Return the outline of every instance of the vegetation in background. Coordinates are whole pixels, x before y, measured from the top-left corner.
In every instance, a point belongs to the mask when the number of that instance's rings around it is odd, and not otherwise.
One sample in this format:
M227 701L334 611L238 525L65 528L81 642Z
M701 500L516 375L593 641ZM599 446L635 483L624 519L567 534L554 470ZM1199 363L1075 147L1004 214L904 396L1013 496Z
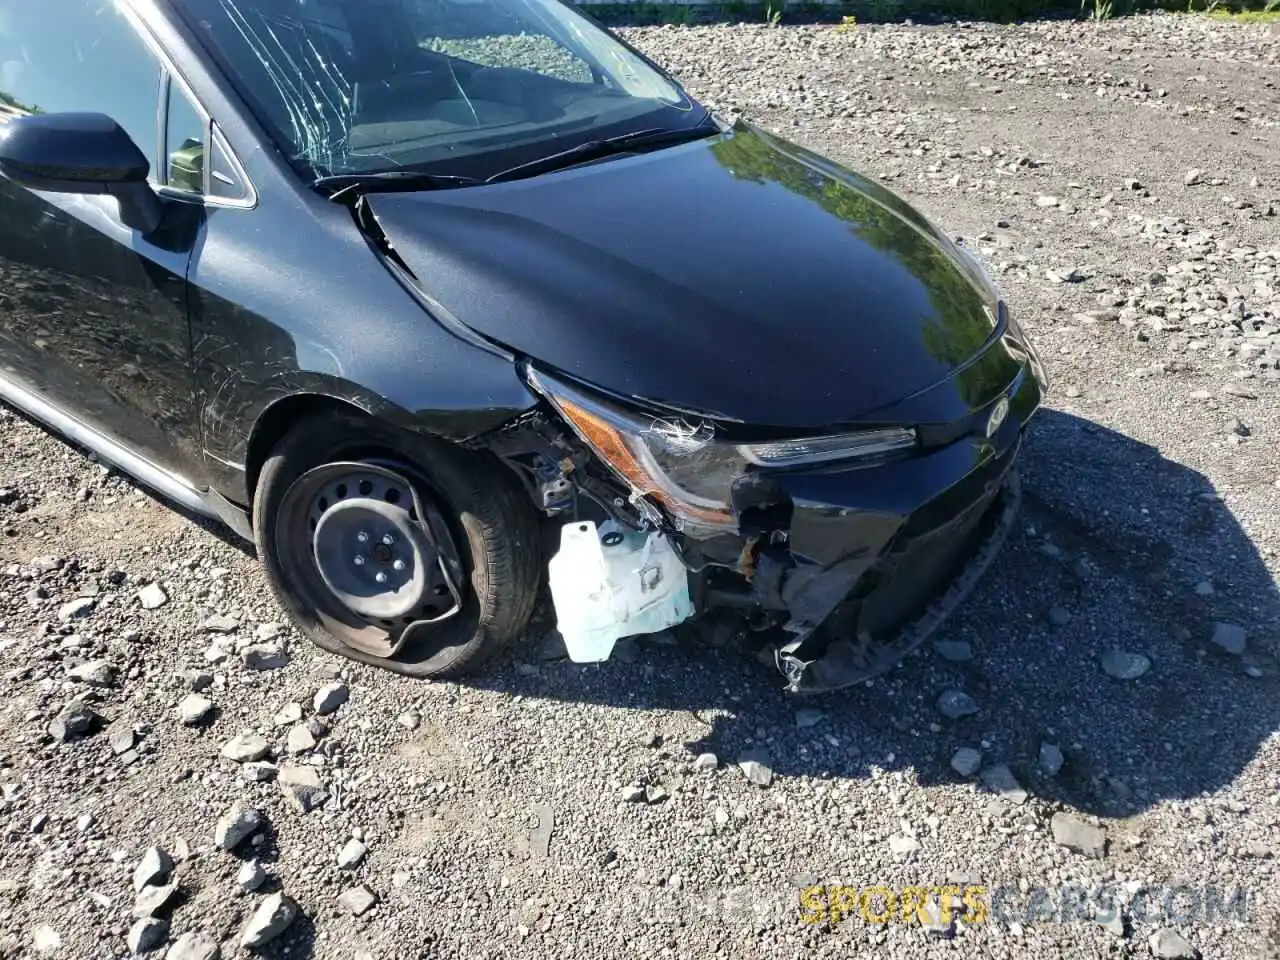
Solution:
M763 22L777 27L784 19L788 23L834 23L841 32L854 31L859 23L892 22L910 17L921 18L945 17L1006 23L1034 17L1078 17L1097 21L1153 9L1201 13L1247 22L1280 21L1280 0L857 0L853 2L817 3L810 0L721 0L701 5L643 0L632 3L622 2L584 5L581 9L607 24L624 25L674 24L687 25L714 22Z
M1262 10L1246 9L1242 10L1224 9L1219 5L1215 4L1214 8L1208 11L1214 19L1227 19L1242 22L1269 22L1280 23L1280 0L1270 0Z
M18 100L10 94L4 91L0 91L0 106L10 108L12 111L25 114L34 114L42 112L38 106L25 104Z

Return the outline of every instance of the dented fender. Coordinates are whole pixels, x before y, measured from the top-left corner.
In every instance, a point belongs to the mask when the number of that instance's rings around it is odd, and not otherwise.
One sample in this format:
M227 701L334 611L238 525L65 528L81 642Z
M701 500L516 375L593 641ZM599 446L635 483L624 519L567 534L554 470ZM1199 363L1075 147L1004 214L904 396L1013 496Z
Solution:
M331 398L413 430L460 441L492 429L533 406L536 401L519 377L512 358L497 351L479 350L425 307L407 278L352 223L352 210L317 197L291 197L291 202L310 204L317 228L306 246L294 243L283 233L257 248L271 250L270 262L249 266L240 257L250 232L283 230L274 219L227 216L207 219L203 254L193 262L189 287L193 361L200 427L210 485L232 501L247 503L244 471L252 437L272 408L293 398Z

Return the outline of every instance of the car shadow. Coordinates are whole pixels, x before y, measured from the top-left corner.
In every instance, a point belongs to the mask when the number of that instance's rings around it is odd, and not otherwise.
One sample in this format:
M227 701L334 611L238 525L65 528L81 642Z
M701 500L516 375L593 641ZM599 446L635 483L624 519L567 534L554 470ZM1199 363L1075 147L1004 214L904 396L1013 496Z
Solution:
M134 489L142 492L168 509L183 517L208 534L251 559L257 559L254 546L216 519L196 513L169 499L165 495L99 458L97 454L47 425L21 409L7 404L0 404L0 408L38 430L54 441L76 450L87 458L103 464L115 476Z
M1278 641L1280 589L1255 547L1205 477L1148 445L1084 419L1047 409L1038 413L1021 458L1024 505L1015 533L969 599L925 646L881 678L845 691L808 698L784 694L777 672L740 650L719 648L715 631L694 625L695 643L675 644L667 636L624 641L605 664L581 665L544 657L544 645L532 639L512 658L470 681L473 686L520 695L633 709L687 711L705 725L705 733L675 749L715 753L724 764L763 748L777 777L861 778L878 769L911 769L921 785L963 781L949 763L958 747L980 748L985 764L1005 764L1031 794L1098 815L1128 816L1163 800L1194 798L1231 784L1280 724ZM1142 655L1151 663L1137 680L1114 680L1100 666L1109 650ZM1244 655L1229 655L1210 642L1215 622L1238 624L1248 632ZM979 711L957 721L942 716L936 700L950 689L970 694ZM170 505L212 535L252 557L252 547L216 523ZM1051 777L1040 766L1041 744L1059 747L1063 768ZM957 663L933 648L940 641L967 643L973 657ZM553 625L546 602L531 637L544 635Z
M608 663L590 665L548 660L535 641L513 660L474 680L474 685L534 697L594 703L626 709L689 711L706 725L705 734L683 745L690 755L714 751L724 764L763 747L776 777L861 778L878 769L911 769L921 784L962 781L949 762L961 746L981 749L985 764L1006 764L1027 792L1089 813L1123 817L1165 800L1196 797L1231 784L1280 724L1275 624L1280 623L1280 591L1254 545L1205 477L1138 441L1073 415L1043 409L1031 429L1021 462L1025 504L1013 537L971 597L926 645L881 678L842 692L803 699L783 694L777 673L747 656L715 647L706 629L693 645L625 640ZM1108 651L1141 654L1151 666L1137 679L1117 680L1101 667ZM1249 635L1244 655L1228 654L1209 641L1217 621L1241 625ZM962 690L976 701L978 712L954 721L940 714L936 700L947 690ZM967 642L973 657L959 662L943 658L933 647L940 640ZM1060 770L1051 776L1039 762L1042 743L1058 746L1064 759Z

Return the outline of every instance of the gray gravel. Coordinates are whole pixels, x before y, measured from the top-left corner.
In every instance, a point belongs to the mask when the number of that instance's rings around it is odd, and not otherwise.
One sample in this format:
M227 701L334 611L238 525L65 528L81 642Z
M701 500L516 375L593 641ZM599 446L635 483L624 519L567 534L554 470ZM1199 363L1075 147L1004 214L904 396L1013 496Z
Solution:
M121 957L163 931L170 960L236 956L247 936L265 957L904 957L1280 956L1273 853L1280 844L1276 579L1280 564L1280 30L1161 15L1103 24L649 28L626 33L704 97L883 181L980 252L1044 354L1057 388L1024 451L1025 510L1017 536L940 638L882 679L835 697L797 704L765 667L725 650L639 641L624 660L581 667L541 655L539 633L509 662L470 684L418 684L321 655L282 624L253 558L11 413L0 418L0 956ZM921 924L802 923L801 891L816 884L903 885L1008 886L1011 914L974 925L932 901ZM142 890L176 886L154 923L135 927L133 873L153 846L174 862ZM1108 888L1115 904L1026 916L1035 889ZM1226 898L1246 888L1248 917L1191 909L1207 886ZM1143 675L1119 681L1104 666L1113 650L1146 659ZM937 705L947 690L968 696L979 710L948 720ZM1169 911L1156 890L1186 888Z

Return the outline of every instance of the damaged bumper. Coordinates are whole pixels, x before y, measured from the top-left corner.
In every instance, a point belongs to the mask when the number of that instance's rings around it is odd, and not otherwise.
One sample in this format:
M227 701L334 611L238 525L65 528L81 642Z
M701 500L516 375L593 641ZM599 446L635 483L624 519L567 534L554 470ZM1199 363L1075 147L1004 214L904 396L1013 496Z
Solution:
M1020 484L1012 467L1016 447L931 503L923 505L919 514L906 516L891 537L874 550L882 534L873 531L861 550L827 567L806 562L795 567L783 590L798 581L800 587L790 591L788 640L775 648L775 660L792 692L820 692L844 688L883 673L921 644L966 597L1001 547L1013 523L1020 500ZM956 511L934 528L923 519L943 502ZM800 552L807 540L803 535L793 549Z
M804 441L744 444L719 440L702 424L627 413L549 378L529 377L582 442L558 441L560 449L535 458L536 498L547 512L581 524L586 501L600 509L600 521L649 532L652 544L679 557L680 597L687 573L690 603L665 600L662 626L711 610L735 609L772 645L774 660L792 692L817 692L847 687L884 672L922 642L966 596L998 550L1012 523L1020 496L1014 466L1025 426L1040 403L1044 382L1039 362L1030 354L1003 353L996 385L987 382L945 420ZM645 632L626 611L642 608L652 570L621 561L606 571L592 556L593 576L566 575L563 559L552 589L556 608L618 612L578 619L619 636ZM877 448L868 456L840 456L787 468L760 466L765 457L809 456L824 443ZM910 435L910 451L885 449L886 436ZM717 471L735 471L732 481L718 487L706 480ZM954 398L966 394L952 384L946 388ZM722 500L710 495L713 488L725 490ZM661 589L671 590L670 569Z
M978 424L1001 420L993 430L969 433L938 448L869 469L829 469L784 474L773 479L791 505L788 528L756 531L756 559L747 590L719 584L713 567L704 571L703 589L695 591L703 609L737 605L757 616L776 615L775 661L792 692L823 692L847 687L885 672L923 642L966 597L999 550L1013 522L1021 498L1015 464L1025 426L1040 402L1042 383L1032 365L1026 365L1012 385L972 415Z

